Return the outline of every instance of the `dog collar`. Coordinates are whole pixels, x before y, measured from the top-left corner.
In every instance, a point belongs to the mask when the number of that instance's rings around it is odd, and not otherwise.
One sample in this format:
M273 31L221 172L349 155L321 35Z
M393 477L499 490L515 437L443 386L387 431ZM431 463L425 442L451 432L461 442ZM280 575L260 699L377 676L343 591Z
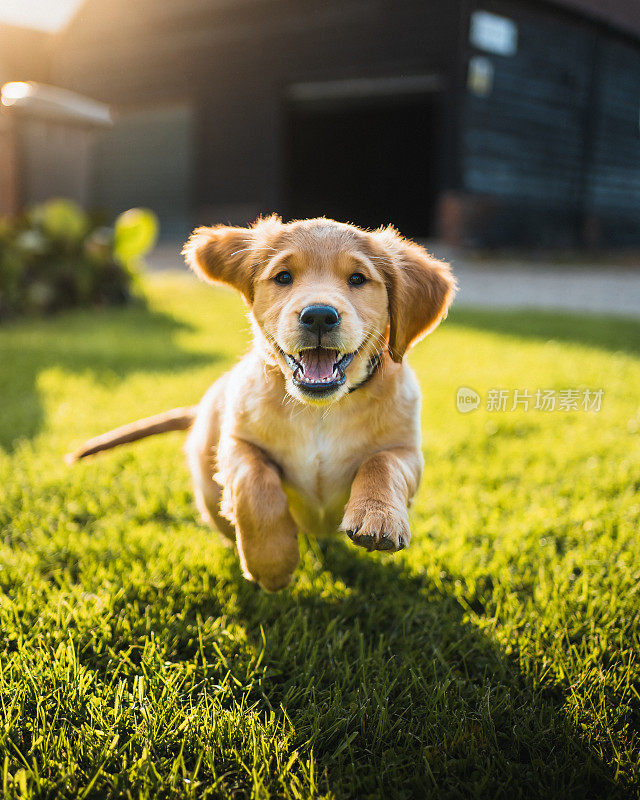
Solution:
M349 394L362 387L372 379L382 361L382 353L380 352L370 357L367 367L367 375L357 384L348 389Z

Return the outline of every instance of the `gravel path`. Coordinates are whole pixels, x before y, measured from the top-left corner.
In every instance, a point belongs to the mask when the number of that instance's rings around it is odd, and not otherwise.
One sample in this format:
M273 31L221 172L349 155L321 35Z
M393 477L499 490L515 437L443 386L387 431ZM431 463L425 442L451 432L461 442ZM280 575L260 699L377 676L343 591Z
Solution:
M501 265L461 263L457 265L454 260L454 270L460 286L456 305L509 308L533 308L556 309L577 312L591 312L640 317L640 266L636 269L625 267L586 267L566 265Z

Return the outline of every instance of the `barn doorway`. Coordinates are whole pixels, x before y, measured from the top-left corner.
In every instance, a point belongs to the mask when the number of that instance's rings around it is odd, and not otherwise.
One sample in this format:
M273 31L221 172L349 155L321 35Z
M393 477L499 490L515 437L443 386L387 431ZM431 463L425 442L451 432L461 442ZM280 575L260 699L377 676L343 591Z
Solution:
M435 234L436 201L440 192L443 142L441 96L438 91L404 96L291 101L287 104L285 142L285 181L286 213L289 218L303 218L324 215L366 227L392 223L404 234L415 237L429 237Z

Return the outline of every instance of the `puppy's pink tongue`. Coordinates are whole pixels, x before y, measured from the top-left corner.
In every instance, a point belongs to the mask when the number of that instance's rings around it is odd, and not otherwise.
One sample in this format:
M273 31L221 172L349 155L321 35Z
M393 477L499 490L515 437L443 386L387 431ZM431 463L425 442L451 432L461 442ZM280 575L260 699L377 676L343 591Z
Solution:
M334 366L336 362L336 355L335 351L322 348L316 348L311 350L306 350L301 352L299 358L303 368L305 380L312 382L328 381L334 376Z

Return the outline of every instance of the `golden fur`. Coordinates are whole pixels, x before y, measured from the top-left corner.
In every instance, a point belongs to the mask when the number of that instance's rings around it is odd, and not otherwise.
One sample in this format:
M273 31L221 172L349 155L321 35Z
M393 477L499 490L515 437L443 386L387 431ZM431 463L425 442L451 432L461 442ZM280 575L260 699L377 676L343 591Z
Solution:
M422 248L403 239L392 228L369 233L325 218L284 224L274 217L259 221L252 229L204 228L197 229L183 250L189 266L206 279L231 284L243 294L251 309L254 333L254 348L204 396L186 446L198 504L203 517L237 543L244 574L272 592L287 586L298 561L297 531L318 535L350 530L354 542L369 549L399 549L410 542L407 506L418 485L422 468L420 441L420 392L415 376L402 358L410 345L436 326L446 313L455 289L449 266L430 257ZM347 382L327 399L305 397L292 381L292 371L281 353L295 353L299 348L301 308L318 302L335 307L342 318L337 330L324 334L323 345L357 354L346 370ZM370 358L382 350L382 363L371 379L355 391L348 392L366 378ZM279 286L272 278L286 268L294 279L290 286ZM368 280L361 286L349 286L348 278L355 270Z
M399 550L411 540L407 509L419 483L423 462L420 445L420 392L415 376L403 359L406 350L444 318L456 288L449 267L389 228L370 232L322 218L284 224L276 217L269 217L248 228L213 227L197 229L183 248L190 268L206 280L228 284L240 291L249 306L254 335L253 349L209 389L198 407L186 447L198 507L204 519L236 543L244 574L270 592L286 587L299 561L297 532L320 535L346 531L354 543L368 549ZM312 395L296 381L288 354L300 354L318 344L339 355L356 353L343 371L344 383L322 396ZM336 308L341 322L312 342L300 323L302 309L318 303ZM177 413L166 428L184 426L184 414ZM287 286L274 280L285 270L292 280ZM358 286L349 282L355 272L366 280ZM379 367L372 373L372 359L381 356ZM134 439L144 435L138 425ZM101 436L99 449L109 446Z

